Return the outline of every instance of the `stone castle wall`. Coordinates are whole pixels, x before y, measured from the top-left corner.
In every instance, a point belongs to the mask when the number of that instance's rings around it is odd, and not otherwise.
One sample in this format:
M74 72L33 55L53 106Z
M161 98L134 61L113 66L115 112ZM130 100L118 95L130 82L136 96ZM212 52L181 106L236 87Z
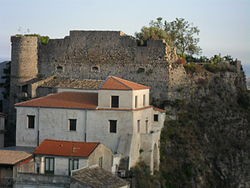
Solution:
M46 45L40 44L39 47L39 60L38 65L39 75L43 77L48 77L55 74L58 74L64 77L83 79L105 79L109 75L113 75L147 85L152 87L152 93L155 98L167 97L160 93L167 93L168 67L168 61L171 61L167 53L168 47L162 40L149 40L146 46L138 46L136 39L121 32L111 31L71 31L69 36L68 36L63 39L52 39Z

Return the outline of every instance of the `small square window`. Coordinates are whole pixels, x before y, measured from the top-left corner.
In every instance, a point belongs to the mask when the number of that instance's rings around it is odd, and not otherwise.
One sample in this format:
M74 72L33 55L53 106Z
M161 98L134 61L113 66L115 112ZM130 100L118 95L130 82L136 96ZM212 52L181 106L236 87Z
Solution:
M33 115L27 115L28 121L28 128L30 129L34 129L35 125L35 116Z
M110 133L116 133L117 131L117 120L109 120L110 124Z
M154 114L154 121L158 122L158 114Z
M111 96L111 107L114 108L118 108L119 106L119 96Z
M77 121L76 119L69 119L69 130L72 131L76 131L76 127Z

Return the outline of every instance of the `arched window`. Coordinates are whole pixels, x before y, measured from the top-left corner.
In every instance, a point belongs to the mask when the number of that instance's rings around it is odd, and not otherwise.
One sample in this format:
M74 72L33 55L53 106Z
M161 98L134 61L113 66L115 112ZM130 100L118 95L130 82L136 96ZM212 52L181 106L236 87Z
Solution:
M59 65L56 67L56 71L60 73L63 71L63 67Z
M91 69L92 72L100 72L100 67L98 66L92 66Z

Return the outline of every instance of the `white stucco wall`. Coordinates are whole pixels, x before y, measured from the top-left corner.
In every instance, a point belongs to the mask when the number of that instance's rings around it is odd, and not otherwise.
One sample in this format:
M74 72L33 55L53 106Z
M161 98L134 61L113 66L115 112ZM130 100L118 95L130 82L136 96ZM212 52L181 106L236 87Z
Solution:
M113 152L119 152L128 155L129 153L130 148L130 144L129 135L132 135L133 119L132 111L109 110L96 110L94 111L88 111L87 124L87 141L92 142L97 142L97 141L102 143L106 146L110 148ZM110 125L109 120L117 120L117 132L115 133L110 133Z
M111 96L119 96L119 108L124 109L131 109L132 107L132 90L99 90L98 95L98 108L111 108Z
M69 161L70 157L56 156L36 156L36 168L39 162L40 164L40 173L43 174L45 173L45 157L53 157L54 159L54 175L64 175L68 176L69 174ZM79 159L79 169L82 168L87 167L88 165L88 159L86 158L80 158L74 157L74 159Z
M17 107L17 137L16 135L17 146L37 146L37 129L39 125L39 140L40 144L44 139L51 139L75 141L100 142L109 148L115 153L121 153L124 157L129 155L129 167L133 166L137 163L140 156L140 149L142 149L142 142L145 147L149 142L153 144L159 142L160 137L159 135L165 119L165 114L155 110L151 107L139 110L134 110L135 106L135 96L137 96L137 108L149 107L149 89L143 90L131 90L127 91L117 90L100 90L98 95L99 105L97 110L64 109L56 108ZM119 108L128 110L111 109L111 96L119 96ZM35 115L35 129L27 129L27 115ZM68 119L77 119L77 131L69 131ZM110 133L110 124L109 120L117 120L117 133ZM142 139L148 138L145 135L141 137L142 134L151 134L153 133L158 136L154 136L154 141L150 140L146 142ZM154 114L158 114L158 121L154 123ZM140 130L138 133L138 120L140 120ZM143 95L147 96L145 97L145 105L143 105ZM146 129L146 119L148 121L148 125Z
M18 107L16 108L17 112L16 145L19 146L37 146L37 142L38 128L39 126L39 144L45 139L52 139L74 141L84 141L85 137L85 115L86 111L84 110L65 109L47 108ZM31 129L27 128L27 115L35 115L35 128ZM69 131L69 119L77 119L76 131Z
M144 89L142 90L99 90L98 99L98 108L111 108L111 96L119 96L119 108L124 109L134 109L135 107L135 96L137 96L137 108L141 108L149 105L149 89ZM145 105L143 105L143 95L145 95Z
M133 90L132 93L133 97L132 95L132 105L133 103L132 107L134 110L135 106L135 96L137 96L137 108L141 108L149 105L149 89L146 89L142 90ZM145 95L145 105L143 105L143 95Z

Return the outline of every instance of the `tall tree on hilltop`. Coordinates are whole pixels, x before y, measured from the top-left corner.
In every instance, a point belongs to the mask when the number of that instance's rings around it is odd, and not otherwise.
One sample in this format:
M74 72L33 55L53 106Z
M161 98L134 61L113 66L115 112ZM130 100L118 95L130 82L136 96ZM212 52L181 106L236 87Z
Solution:
M199 38L196 38L195 35L199 35L199 31L198 27L194 26L187 21L183 18L177 18L173 21L171 22L163 21L161 17L160 17L155 20L154 22L153 20L149 23L149 27L143 26L140 32L136 33L135 34L138 40L147 40L151 38L154 39L164 39L170 46L174 46L177 48L177 52L180 56L191 55L195 55L193 54L199 55L202 49L198 46Z
M173 46L173 43L171 39L169 34L164 30L164 26L162 20L162 18L157 18L157 20L156 21L152 21L149 23L149 27L145 26L142 27L140 32L136 32L135 35L138 40L143 40L154 39L156 40L163 39L171 46Z
M176 20L169 22L165 21L164 24L164 29L168 34L171 38L177 48L177 53L183 56L185 54L192 55L194 54L199 55L201 51L201 48L197 45L199 41L199 38L195 38L194 34L195 35L199 35L200 30L199 30L197 26L193 26L193 24L191 24L183 18L176 18Z

